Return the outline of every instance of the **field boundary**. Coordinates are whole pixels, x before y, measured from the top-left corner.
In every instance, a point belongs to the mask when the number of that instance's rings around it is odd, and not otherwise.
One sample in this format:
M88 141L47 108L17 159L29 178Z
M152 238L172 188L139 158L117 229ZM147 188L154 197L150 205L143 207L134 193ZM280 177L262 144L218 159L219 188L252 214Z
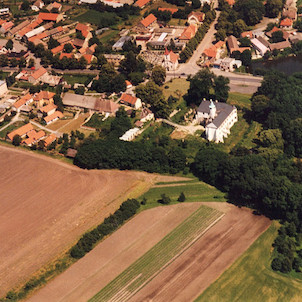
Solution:
M185 247L176 255L165 265L153 275L144 283L127 298L128 300L132 297L138 292L161 272L172 263L181 255L188 249L202 236L213 226L225 216L225 213L222 213L220 217L219 217L206 228L203 232L198 235ZM113 300L110 300L110 302L113 302Z
M115 302L128 300L135 294L145 286L163 270L168 266L190 247L215 224L222 218L225 214L215 209L202 205L180 224L177 226L161 240L110 282L106 285L97 293L93 297L89 299L89 302L100 301L108 301ZM117 290L120 293L120 297L116 297ZM123 292L120 291L119 288L123 288ZM139 274L141 278L138 277Z

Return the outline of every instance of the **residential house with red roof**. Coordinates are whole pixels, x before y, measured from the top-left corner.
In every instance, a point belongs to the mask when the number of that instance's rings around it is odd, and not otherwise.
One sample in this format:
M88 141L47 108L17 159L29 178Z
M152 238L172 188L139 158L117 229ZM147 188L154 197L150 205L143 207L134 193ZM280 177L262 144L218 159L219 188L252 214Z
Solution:
M188 41L194 37L197 31L197 26L196 24L192 24L190 25L186 28L184 30L178 39L179 39L179 41L187 43Z
M36 0L31 7L32 10L34 11L38 11L43 8L45 4L44 3L44 2L40 0Z
M54 3L50 3L46 8L50 13L51 10L55 10L57 12L61 12L62 8L62 5L61 4L57 2L52 2Z
M55 134L53 133L51 133L51 134L47 136L44 140L45 147L48 147L50 145L55 141L56 141L57 138Z
M51 115L56 112L57 106L53 103L49 103L49 104L44 106L39 109L40 113L40 114L39 118L40 117L44 115L47 116Z
M11 142L12 141L15 135L18 135L22 138L26 136L26 134L33 130L34 130L34 129L31 123L29 123L25 125L7 134L7 140L8 138Z
M22 106L27 105L28 105L33 102L33 95L29 94L26 94L26 95L22 97L15 102L12 107L12 110L19 112L20 112L20 111L22 107Z
M55 111L54 113L45 117L44 118L45 123L48 125L58 120L59 119L64 117L63 113L59 111Z
M43 139L46 135L44 131L42 130L41 130L37 132L36 130L32 130L26 133L26 137L22 142L22 143L28 145L26 146L31 146Z
M194 24L198 25L202 24L205 18L205 14L202 12L193 12L195 11L191 12L188 16L188 21L186 21L190 24Z
M127 93L123 93L120 99L120 103L134 108L137 109L141 108L142 106L141 100L138 98L132 95Z
M37 108L40 108L46 105L48 105L54 103L53 96L54 98L55 93L47 91L41 91L38 93L34 95L33 101L34 101Z
M137 27L137 31L142 33L146 33L154 30L155 27L158 27L157 20L157 19L153 14L149 14L149 15L138 23Z
M50 13L40 12L38 16L38 18L42 20L43 21L52 21L57 23L62 20L63 20L63 15L61 14L54 13Z
M136 6L142 9L143 8L149 3L152 1L150 0L139 0L135 2L134 6Z
M31 84L36 84L40 82L41 81L43 80L41 79L46 73L47 75L47 70L43 67L40 68L28 76L28 82L33 83Z
M286 19L281 20L280 24L280 28L285 29L292 29L293 24L293 20L289 18L284 18Z

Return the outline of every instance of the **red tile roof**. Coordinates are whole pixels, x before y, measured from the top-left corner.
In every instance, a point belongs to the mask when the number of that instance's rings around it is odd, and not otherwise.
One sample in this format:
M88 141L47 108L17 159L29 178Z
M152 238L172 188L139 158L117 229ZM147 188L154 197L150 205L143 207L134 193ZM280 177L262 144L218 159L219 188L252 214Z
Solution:
M51 134L44 139L45 144L46 148L48 146L57 139L56 135L52 133L53 134Z
M189 40L194 37L194 34L195 36L197 30L197 26L194 24L192 24L186 28L180 36L179 39L182 40Z
M150 26L151 24L157 20L157 19L153 14L149 14L147 17L140 21L141 24L146 27Z
M137 7L143 8L146 4L150 2L152 0L139 0L133 5L135 6L139 6Z
M137 97L131 95L126 93L123 93L120 100L122 104L123 103L129 104L134 105L135 105L136 101L137 101Z
M59 52L63 51L64 47L64 44L62 44L52 49L51 50L52 53L55 54L59 53Z
M60 14L50 13L45 13L41 12L40 14L39 12L39 18L44 21L56 21L59 15Z
M65 57L68 58L73 58L74 56L74 54L72 53L61 53L60 56L60 60Z
M45 136L45 132L42 130L41 129L38 133L36 130L32 130L26 134L29 137L22 141L27 145L31 145L36 142L38 141Z
M54 97L55 93L47 91L40 91L39 93L34 96L34 101L47 100L52 99Z
M286 18L282 20L281 19L280 26L288 27L293 25L293 20L288 18Z
M25 135L29 132L33 130L34 129L31 123L29 123L9 133L7 136L10 140L13 140L13 137L16 135L20 135L21 137Z
M30 75L36 80L37 80L43 75L48 72L47 71L44 67L41 67L41 68L37 70L33 73Z
M203 54L210 58L212 58L216 57L217 54L217 50L215 46L211 46L213 47L204 50Z
M48 123L58 118L60 118L64 117L63 113L59 111L55 111L54 113L50 115L45 117L44 119L46 123Z
M206 15L202 12L193 12L195 11L191 12L188 16L188 18L192 17L193 15L196 19L197 18L198 21L201 22L204 20L205 16Z
M24 105L26 102L32 98L32 95L30 94L28 94L24 96L15 102L13 106L17 109Z
M90 64L92 60L93 56L94 55L89 54L85 54L81 57L84 57L86 60L88 64Z
M77 30L82 31L86 30L84 31L90 31L90 27L84 24L80 23L78 23L75 28Z
M159 11L170 11L172 15L178 11L178 8L158 8Z
M40 111L43 113L47 113L52 110L57 108L57 106L55 104L51 103L47 105L40 108Z

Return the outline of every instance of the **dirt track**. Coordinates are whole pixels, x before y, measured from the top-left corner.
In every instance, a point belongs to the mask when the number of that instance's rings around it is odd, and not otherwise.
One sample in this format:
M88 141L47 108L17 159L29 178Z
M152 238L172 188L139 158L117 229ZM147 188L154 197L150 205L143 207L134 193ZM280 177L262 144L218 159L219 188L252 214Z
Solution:
M44 288L37 292L28 302L82 302L86 301L93 296L108 283L121 273L132 263L143 255L166 235L170 232L188 216L200 207L200 203L183 204L154 208L139 214L92 250L92 251L51 282Z
M138 172L124 171L86 171L50 158L33 153L21 151L15 148L0 146L0 165L1 169L0 180L0 291L0 297L14 286L27 280L29 276L53 259L61 252L70 247L77 238L89 228L101 222L107 216L118 208L121 202L125 200L130 193L139 195L150 187L156 179L157 175Z
M265 217L253 215L250 210L236 208L230 205L231 208L223 218L215 225L190 248L159 274L130 300L132 302L151 302L170 301L185 302L192 301L224 272L253 242L258 236L268 228L270 221Z

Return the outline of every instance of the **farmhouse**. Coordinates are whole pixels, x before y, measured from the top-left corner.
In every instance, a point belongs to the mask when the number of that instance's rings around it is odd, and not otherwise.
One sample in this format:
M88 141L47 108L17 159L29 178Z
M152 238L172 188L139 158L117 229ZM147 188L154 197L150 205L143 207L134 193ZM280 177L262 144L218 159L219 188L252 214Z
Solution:
M187 42L194 37L197 31L197 26L196 24L192 24L190 25L186 28L184 30L180 36L178 40L186 43Z
M63 113L59 111L55 111L53 114L49 115L48 115L45 117L44 118L45 123L48 125L63 117L64 117Z
M237 111L236 107L228 104L216 101L215 103L211 100L209 101L203 100L197 110L196 120L200 123L203 122L206 126L205 125L206 134L206 138L210 141L214 141L215 143L224 142L224 138L225 138L230 134L230 130L232 126L238 121L237 115Z
M57 139L56 135L52 133L53 134L51 134L44 139L45 148L46 147L47 147Z
M194 24L199 25L203 23L201 22L203 22L205 18L205 14L202 12L191 12L188 16L188 21L186 21L190 24Z
M38 133L36 130L32 130L26 133L26 138L21 142L23 143L27 145L27 146L31 146L44 138L46 134L45 133L43 130L38 131Z
M157 25L157 19L153 14L149 14L149 15L138 23L137 27L137 31L139 32L146 33L152 31L153 31L154 27L158 26Z
M142 9L143 8L152 0L139 0L135 2L134 6L136 6Z
M7 138L11 141L12 141L15 135L18 135L22 138L23 137L29 132L33 130L34 130L34 129L31 123L29 123L25 125L7 134Z
M55 104L51 103L49 104L44 106L39 109L41 110L39 110L42 115L43 115L43 114L47 116L51 115L56 112L57 106Z
M48 105L54 103L53 96L54 98L55 93L47 91L41 91L35 95L33 99L37 108L44 107L42 106Z
M142 106L141 100L138 98L132 95L127 93L123 93L120 99L120 103L134 108L137 109L141 108Z
M24 96L15 102L13 106L12 105L12 110L19 112L20 112L20 111L22 107L22 106L27 105L29 105L32 101L33 103L33 96L30 94L28 94Z

